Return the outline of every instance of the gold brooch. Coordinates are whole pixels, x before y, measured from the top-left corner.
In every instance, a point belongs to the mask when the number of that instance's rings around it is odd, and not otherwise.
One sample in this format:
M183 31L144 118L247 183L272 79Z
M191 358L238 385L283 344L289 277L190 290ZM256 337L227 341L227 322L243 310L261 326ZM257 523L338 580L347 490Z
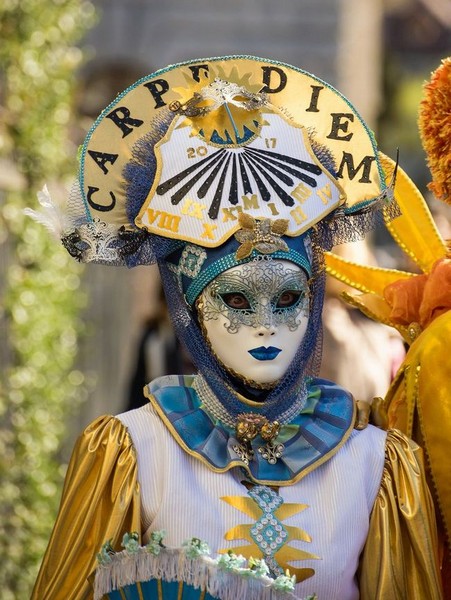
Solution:
M287 219L278 219L274 220L268 219L257 220L247 213L241 212L238 217L242 229L235 233L235 237L241 244L236 253L236 259L240 260L248 257L254 249L263 254L270 254L279 251L283 251L288 252L289 249L286 242L280 238L287 231L289 222Z
M236 436L240 444L233 446L233 450L237 453L246 465L254 458L254 452L250 443L259 435L266 442L265 446L259 447L257 452L270 464L275 464L282 455L284 448L283 444L275 444L274 442L280 431L280 425L277 421L271 422L264 416L254 413L243 413L238 416L236 426Z

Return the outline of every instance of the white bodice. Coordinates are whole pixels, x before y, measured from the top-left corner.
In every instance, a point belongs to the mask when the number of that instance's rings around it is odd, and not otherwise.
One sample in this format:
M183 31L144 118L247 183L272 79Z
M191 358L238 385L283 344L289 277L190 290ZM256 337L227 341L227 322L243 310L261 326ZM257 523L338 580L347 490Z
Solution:
M279 488L279 493L285 503L303 504L282 522L284 526L298 528L305 533L302 540L289 529L289 540L285 548L297 548L319 557L292 563L294 567L315 569L315 575L296 585L296 594L301 598L316 592L319 600L353 600L359 597L355 579L360 554L365 543L371 510L378 492L383 471L386 433L369 425L364 431L354 430L348 440L332 458L306 475L297 483ZM200 460L190 455L179 446L149 403L139 409L118 415L119 420L127 427L136 448L141 495L144 542L148 541L149 532L164 529L167 533L165 541L167 546L180 547L185 540L196 536L209 544L213 557L219 550L231 548L239 555L241 546L248 546L250 542L243 539L226 540L225 535L232 527L255 524L247 513L240 510L240 501L235 498L249 498L246 487L240 482L244 477L240 469L236 468L224 473L215 473Z

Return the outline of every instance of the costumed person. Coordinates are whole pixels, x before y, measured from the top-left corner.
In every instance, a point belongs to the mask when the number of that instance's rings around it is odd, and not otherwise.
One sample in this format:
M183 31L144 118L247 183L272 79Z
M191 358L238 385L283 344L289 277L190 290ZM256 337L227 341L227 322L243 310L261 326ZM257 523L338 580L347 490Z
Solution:
M361 294L346 294L345 299L374 320L391 326L400 332L409 346L407 354L382 402L377 402L376 419L402 431L417 442L425 450L427 471L437 510L441 548L441 570L445 598L451 598L451 467L449 458L451 446L451 402L447 383L451 380L451 362L449 358L449 341L451 337L451 263L450 241L443 239L435 224L427 204L421 193L407 175L399 169L395 194L402 216L386 224L393 238L420 270L421 274L395 270L378 269L346 261L334 255L327 255L327 267L330 274L358 290ZM419 115L419 131L432 177L429 187L436 199L451 204L451 58L446 58L433 73L429 82L425 84ZM390 160L385 158L386 172L390 173Z
M96 120L82 148L80 176L69 201L68 220L60 225L61 240L71 255L84 262L133 266L157 261L174 327L198 371L194 375L162 377L146 386L147 405L122 414L97 418L80 436L67 471L60 510L33 594L33 600L128 598L282 599L315 597L326 600L441 599L433 505L423 474L419 447L398 431L387 432L366 423L350 393L331 382L316 378L321 358L321 322L325 277L323 253L337 243L356 239L376 223L380 211L397 214L373 136L353 106L335 89L306 71L278 62L243 55L190 61L168 67L142 79L119 95Z

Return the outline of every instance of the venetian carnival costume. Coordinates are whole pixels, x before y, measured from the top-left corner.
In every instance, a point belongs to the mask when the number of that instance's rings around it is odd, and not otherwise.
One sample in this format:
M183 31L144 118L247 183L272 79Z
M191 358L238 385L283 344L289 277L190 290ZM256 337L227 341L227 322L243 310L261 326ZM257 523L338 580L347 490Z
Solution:
M325 279L323 253L337 243L355 239L376 222L379 212L397 212L372 134L350 103L328 84L295 67L255 57L235 56L192 61L168 67L135 83L104 110L89 133L81 153L80 179L70 199L66 220L60 224L60 236L67 250L80 261L130 266L158 262L173 324L198 370L194 376L167 376L151 382L144 391L150 402L135 411L97 418L79 438L68 469L59 514L33 594L33 600L124 598L286 599L290 598L347 599L441 599L432 502L423 475L419 447L399 432L379 429L357 420L357 404L347 390L317 377L321 347L321 317ZM247 349L234 342L244 336L260 336L260 346ZM266 373L276 372L288 355L289 361L275 380L263 381ZM285 345L278 331L298 343ZM44 194L41 201L51 212L51 203ZM246 376L255 369L261 379ZM53 217L33 215L46 222Z
M439 530L441 541L441 571L446 598L451 596L451 485L449 453L451 434L451 403L449 397L449 381L451 377L451 364L447 357L451 330L451 267L450 242L442 237L425 200L413 181L401 171L398 177L395 195L403 215L386 225L394 240L417 267L420 273L367 267L329 254L325 257L329 274L359 290L358 294L344 293L345 300L371 318L397 329L402 335L408 347L408 352L382 402L377 403L376 418L386 420L387 426L399 429L420 444L426 455L426 467L439 519ZM424 86L424 96L420 105L418 124L421 138L432 177L429 187L436 199L451 204L451 58L446 58L432 74L430 80ZM390 160L385 158L386 168L390 172Z

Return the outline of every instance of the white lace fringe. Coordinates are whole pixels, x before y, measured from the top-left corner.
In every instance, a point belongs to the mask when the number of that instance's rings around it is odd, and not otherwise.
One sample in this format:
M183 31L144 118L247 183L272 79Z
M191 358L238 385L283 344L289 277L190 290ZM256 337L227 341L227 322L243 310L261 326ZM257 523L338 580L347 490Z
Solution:
M145 582L154 579L159 579L169 582L184 582L196 588L205 589L209 594L222 600L235 600L239 599L254 600L289 600L297 597L292 593L274 589L273 585L274 580L266 576L260 577L245 576L219 568L214 560L206 556L190 559L182 550L166 548L162 550L157 557L144 549L140 548L137 553L131 554L124 551L111 556L111 563L99 566L95 574L94 600L99 600L106 594L112 591L137 582Z

